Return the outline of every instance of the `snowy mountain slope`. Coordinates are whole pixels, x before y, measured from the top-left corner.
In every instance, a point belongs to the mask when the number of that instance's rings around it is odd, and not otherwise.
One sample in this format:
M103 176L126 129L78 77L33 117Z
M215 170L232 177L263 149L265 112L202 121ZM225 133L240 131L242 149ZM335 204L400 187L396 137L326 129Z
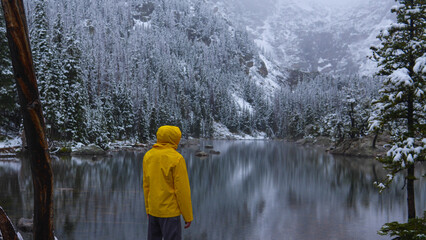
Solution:
M393 21L390 9L395 2L391 0L374 1L370 0L360 1L350 4L337 4L331 5L323 4L324 1L270 0L261 3L250 1L235 0L231 1L214 1L217 7L222 13L245 27L250 33L257 44L269 58L277 62L283 67L305 71L316 71L324 73L359 73L368 75L375 71L375 64L365 57L370 54L369 48L377 43L376 37L380 31Z

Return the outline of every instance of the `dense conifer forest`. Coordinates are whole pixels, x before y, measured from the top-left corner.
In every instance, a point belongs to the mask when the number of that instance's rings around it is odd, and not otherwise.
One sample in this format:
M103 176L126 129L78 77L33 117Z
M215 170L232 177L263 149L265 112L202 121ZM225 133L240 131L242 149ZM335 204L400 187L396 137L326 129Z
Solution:
M337 140L362 136L366 134L370 104L377 92L379 80L355 75L327 75L280 68L272 64L265 64L262 53L250 38L247 32L219 14L208 4L202 1L153 0L149 1L65 1L34 0L26 2L33 56L46 120L49 139L54 140L94 143L103 146L112 141L127 139L142 141L153 139L158 125L171 124L181 127L184 137L213 137L217 124L225 125L231 132L255 135L262 131L272 138L297 138L313 136L327 136ZM5 135L19 131L21 127L7 49L4 26L1 24L0 39L1 44L0 59L2 66L1 78L2 118L0 123ZM272 92L263 85L272 78L275 84Z

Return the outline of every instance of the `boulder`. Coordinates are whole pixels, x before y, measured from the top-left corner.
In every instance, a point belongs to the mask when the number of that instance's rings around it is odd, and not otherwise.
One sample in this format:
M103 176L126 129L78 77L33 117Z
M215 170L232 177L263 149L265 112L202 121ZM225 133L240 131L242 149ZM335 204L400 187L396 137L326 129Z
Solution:
M201 151L199 151L195 153L195 156L200 157L207 157L208 155L208 153Z
M205 148L209 149L213 149L213 146L211 145L206 145Z
M219 151L211 150L208 152L211 154L220 154L220 152Z
M25 232L32 232L33 228L33 219L20 218L17 224L17 227L20 231Z
M268 73L268 70L265 63L261 60L260 63L260 67L258 69L259 74L263 77L265 77L263 78L267 77Z
M99 146L92 144L91 145L85 146L82 147L77 149L72 152L72 155L97 155L102 156L106 155L106 151L99 147Z

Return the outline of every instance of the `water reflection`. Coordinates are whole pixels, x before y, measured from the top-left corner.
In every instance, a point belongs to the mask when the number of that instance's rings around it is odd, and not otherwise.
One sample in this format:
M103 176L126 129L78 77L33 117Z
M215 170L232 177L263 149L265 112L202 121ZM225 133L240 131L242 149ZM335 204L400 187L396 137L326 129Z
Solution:
M179 149L187 161L191 185L195 220L190 229L184 231L185 239L357 239L380 239L376 233L382 224L389 221L402 221L406 219L405 192L400 190L403 185L402 178L381 196L371 183L384 173L376 161L331 156L319 151L277 141L209 141L201 144L212 144L221 154L202 159L193 156L198 147ZM143 201L141 153L116 153L111 157L94 161L87 159L73 157L57 158L53 160L53 168L55 176L55 223L56 235L61 239L145 239L147 224ZM32 190L29 166L25 158L21 163L0 163L0 186L2 190L0 202L15 223L21 217L32 217ZM423 211L426 207L425 185L419 179L416 183L417 213Z

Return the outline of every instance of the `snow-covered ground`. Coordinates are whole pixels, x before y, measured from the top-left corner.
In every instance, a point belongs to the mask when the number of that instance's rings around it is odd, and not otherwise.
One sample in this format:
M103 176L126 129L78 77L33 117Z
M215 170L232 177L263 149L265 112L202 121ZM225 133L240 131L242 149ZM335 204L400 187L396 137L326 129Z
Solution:
M251 135L243 133L234 133L230 132L228 128L224 125L220 123L214 122L213 126L214 130L213 139L221 139L244 140L267 139L266 133L262 132L255 132ZM107 144L111 150L118 149L129 149L144 148L147 146L144 144L138 144L136 140L128 140L124 141L117 141L113 143ZM17 149L22 146L22 141L20 137L15 137L4 141L0 141L0 149L11 148L15 148ZM70 145L73 152L86 146L85 144L76 142ZM10 154L9 152L4 154Z
M235 134L236 133L231 133L227 127L220 123L214 122L213 126L214 130L213 138L216 139L233 139L242 140L261 139L267 139L267 137L265 133L261 132L256 132L252 135L248 135L243 133Z
M20 147L22 145L22 141L20 137L19 138L18 136L11 139L7 139L4 141L0 141L0 149L3 148L13 148Z

